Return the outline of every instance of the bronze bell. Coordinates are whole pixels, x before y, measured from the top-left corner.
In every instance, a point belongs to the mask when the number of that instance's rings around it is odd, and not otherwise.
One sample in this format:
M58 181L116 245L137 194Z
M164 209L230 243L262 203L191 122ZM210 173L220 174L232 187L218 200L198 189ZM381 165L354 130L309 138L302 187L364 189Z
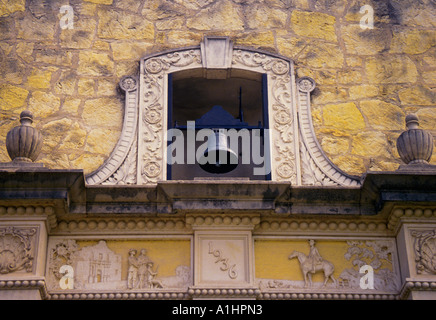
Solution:
M6 139L6 147L10 157L13 162L32 162L36 160L42 148L42 135L37 129L31 126L33 122L33 114L29 111L23 111L20 115L20 121L21 125L15 127L8 132Z
M220 174L227 173L235 169L238 165L238 155L234 151L229 148L228 144L227 135L220 130L214 130L214 134L210 136L209 135L207 148L204 153L202 157L199 159L200 167L207 172L212 173Z

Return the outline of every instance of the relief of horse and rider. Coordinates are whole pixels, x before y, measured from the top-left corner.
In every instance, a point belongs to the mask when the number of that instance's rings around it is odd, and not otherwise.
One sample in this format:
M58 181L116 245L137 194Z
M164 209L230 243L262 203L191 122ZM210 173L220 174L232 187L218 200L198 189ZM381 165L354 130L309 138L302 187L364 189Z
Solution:
M337 286L337 282L333 275L334 271L334 267L332 263L322 258L318 250L315 246L315 241L311 239L309 242L310 249L308 255L298 251L294 251L289 255L288 259L297 258L299 262L301 270L303 274L305 285L305 287L312 287L312 275L320 271L324 272L324 280L323 287L325 287L329 279L331 279L334 285Z

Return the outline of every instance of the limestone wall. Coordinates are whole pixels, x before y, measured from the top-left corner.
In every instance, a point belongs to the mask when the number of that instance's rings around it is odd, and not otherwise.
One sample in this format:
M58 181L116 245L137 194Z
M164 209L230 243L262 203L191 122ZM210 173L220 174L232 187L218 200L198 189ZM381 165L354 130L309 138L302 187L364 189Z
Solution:
M360 0L172 0L51 0L14 0L1 2L0 8L0 161L9 161L4 142L7 132L18 123L19 113L25 109L34 111L35 126L43 132L45 144L38 160L50 168L82 168L87 172L97 169L110 154L120 135L123 115L123 96L117 86L121 77L138 73L138 62L141 57L167 49L199 44L205 35L229 35L236 45L259 48L295 59L297 76L311 76L318 84L313 96L312 111L316 133L323 148L332 161L347 173L360 175L367 170L395 170L400 162L394 142L404 127L404 116L415 111L421 119L421 127L436 135L436 20L436 6L433 0L390 0L382 1ZM363 16L359 8L369 4L374 10L374 29L361 29L360 22ZM73 8L74 24L72 29L62 29L67 13L59 9L68 4Z

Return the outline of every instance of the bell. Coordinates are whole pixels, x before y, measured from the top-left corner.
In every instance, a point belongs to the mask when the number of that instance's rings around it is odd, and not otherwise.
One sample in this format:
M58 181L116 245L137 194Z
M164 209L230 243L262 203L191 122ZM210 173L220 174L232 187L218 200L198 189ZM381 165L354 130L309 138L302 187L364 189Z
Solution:
M233 170L237 167L238 163L238 155L232 150L228 146L227 135L219 130L214 130L214 136L209 136L207 148L201 158L199 159L200 167L207 172L220 174L227 173Z

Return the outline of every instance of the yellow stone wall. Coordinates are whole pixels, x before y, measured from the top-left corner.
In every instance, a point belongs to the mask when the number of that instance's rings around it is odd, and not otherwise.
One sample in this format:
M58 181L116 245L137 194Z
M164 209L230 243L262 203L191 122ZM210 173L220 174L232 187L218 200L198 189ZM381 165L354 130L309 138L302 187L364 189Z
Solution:
M38 160L50 168L83 168L87 173L97 169L110 154L120 136L123 112L123 97L116 86L123 75L138 74L138 61L143 56L167 49L199 44L205 35L227 35L238 45L263 49L295 59L297 76L311 76L318 83L313 98L313 120L317 136L327 155L345 172L359 175L368 170L395 170L400 163L395 144L396 139L404 127L404 116L415 111L421 119L421 127L436 134L436 19L436 7L433 0L391 0L383 1L361 0L143 0L73 0L34 1L14 0L0 2L0 161L9 161L4 142L8 131L18 123L19 113L26 108L32 110L36 116L35 124L43 133L45 141L42 153ZM362 5L371 5L374 10L374 29L362 29L359 24L363 14L359 12ZM59 22L66 15L60 12L60 7L69 3L74 11L74 29L62 29Z

